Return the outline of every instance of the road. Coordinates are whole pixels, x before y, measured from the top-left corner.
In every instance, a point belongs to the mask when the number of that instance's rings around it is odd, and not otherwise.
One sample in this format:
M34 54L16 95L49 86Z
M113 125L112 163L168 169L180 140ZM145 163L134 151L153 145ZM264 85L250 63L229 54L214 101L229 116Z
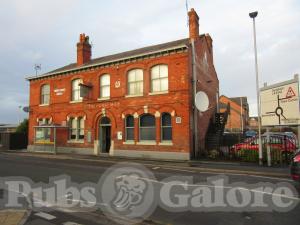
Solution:
M243 182L247 189L260 182L267 182L271 184L276 184L280 182L285 182L293 186L298 191L293 196L292 200L295 207L287 212L279 212L275 211L271 212L252 212L249 210L243 210L239 212L224 212L224 210L213 210L210 212L193 212L189 209L172 212L160 206L156 207L153 213L149 216L148 220L139 224L186 224L190 225L195 224L243 224L253 224L257 225L262 224L299 224L300 219L299 186L289 179L259 176L226 174L230 183ZM96 183L109 167L113 166L117 162L106 162L102 161L97 163L85 161L81 162L70 160L66 160L50 158L49 159L29 156L20 156L16 154L0 154L0 178L17 176L30 178L35 183L41 182L48 183L50 177L64 175L70 176L72 182L81 183L89 182ZM96 207L92 210L79 210L75 207L68 210L62 209L58 207L43 205L43 207L37 208L33 208L26 225L45 225L62 224L66 225L75 224L89 225L98 224L114 224L123 223L115 219L107 218L101 209ZM153 166L147 165L147 169L153 173L155 180L149 178L147 181L153 184L154 190L158 190L166 183L165 179L175 176L179 177L192 177L194 183L205 182L207 178L216 176L220 174L170 168L166 168L162 166Z

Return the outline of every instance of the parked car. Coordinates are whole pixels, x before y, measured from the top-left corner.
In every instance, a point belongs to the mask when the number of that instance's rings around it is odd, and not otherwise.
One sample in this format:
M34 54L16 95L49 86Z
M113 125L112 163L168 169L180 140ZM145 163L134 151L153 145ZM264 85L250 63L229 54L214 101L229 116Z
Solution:
M284 151L290 152L294 152L295 151L297 146L296 145L295 140L289 136L285 135L281 133L269 133L270 137L270 140L268 144L267 141L267 133L264 133L261 138L262 138L262 144L266 145L270 145L271 149L278 149ZM245 139L244 142L233 145L231 148L232 151L246 150L251 150L258 151L259 147L258 142L258 136L253 136L255 137Z
M291 176L293 180L300 182L300 149L298 149L298 150L295 154L295 155L292 160L291 167Z

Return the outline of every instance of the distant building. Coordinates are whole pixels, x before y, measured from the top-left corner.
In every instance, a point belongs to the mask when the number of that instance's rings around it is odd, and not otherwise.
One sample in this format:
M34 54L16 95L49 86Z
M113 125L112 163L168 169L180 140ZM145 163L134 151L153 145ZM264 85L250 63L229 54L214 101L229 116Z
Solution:
M249 129L258 129L258 117L249 117L248 124Z
M0 133L11 133L15 132L18 126L17 124L0 124Z
M176 159L187 160L194 155L199 155L199 151L204 150L206 133L211 119L215 116L219 83L213 61L213 51L212 38L207 34L199 35L199 17L193 8L189 13L189 38L179 40L93 59L88 36L81 34L77 47L77 62L44 74L27 78L30 83L29 141L28 150L37 151L52 148L53 141L55 134L52 129L57 129L56 138L56 144L58 152L87 154L119 156ZM209 98L210 107L205 113L194 114L193 100L194 98L192 76L194 72L197 76L195 84L197 91L205 91ZM195 116L197 121L199 148L194 147L195 134L194 130ZM192 42L195 47L195 64L193 64Z
M222 95L219 99L219 104L220 112L224 112L225 111L228 104L230 105L230 112L228 116L227 122L225 127L225 131L230 132L242 132L246 129L248 125L249 115L249 106L247 101L247 97L234 97L230 98L226 96Z

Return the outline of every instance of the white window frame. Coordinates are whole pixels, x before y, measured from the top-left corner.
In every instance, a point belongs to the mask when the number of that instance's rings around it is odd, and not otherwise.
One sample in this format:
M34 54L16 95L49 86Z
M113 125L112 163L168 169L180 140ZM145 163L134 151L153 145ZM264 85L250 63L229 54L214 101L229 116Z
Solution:
M167 113L165 112L161 114L161 142L172 142L173 138L173 132L172 121L172 117L170 113ZM171 128L171 139L169 140L164 140L163 137L163 128ZM165 115L168 114L170 116L171 120L171 125L169 126L164 126L163 123L163 119L164 115Z
M85 128L85 121L84 117L71 117L69 120L69 142L84 142L85 136L84 130ZM74 131L75 129L75 139L73 139L71 138L73 129ZM74 129L72 126L73 120L75 120L76 127ZM80 138L81 131L83 131L83 138ZM83 127L81 127L81 123L80 125L81 119L83 122Z
M100 79L99 83L100 81L100 89L99 98L100 96L99 100L104 99L109 99L110 97L110 83L111 85L110 79L110 75L108 74L103 74L102 76L101 74L99 81ZM103 96L103 92L102 92L104 88L108 88L109 92L108 96ZM109 84L107 84L103 85L103 79L106 77L108 77L109 81Z
M78 102L82 101L82 97L80 97L80 85L78 85L82 83L82 79L78 78L74 79L71 82L71 102ZM77 80L78 82L77 86L74 90L74 84ZM75 99L75 93L74 95L75 91L78 95L77 99L76 97Z
M50 85L48 84L44 84L41 86L40 101L40 105L49 105L50 103ZM45 88L48 87L48 91L46 94L45 91L46 93ZM47 99L46 101L44 100Z
M169 74L168 65L166 64L158 64L160 65L156 65L151 68L150 75L151 90L150 94L163 93L167 93L169 89ZM158 66L159 74L157 78L153 78L153 70L157 68ZM167 69L167 76L162 76L161 71L161 67L166 67ZM154 81L159 81L159 90L154 91L153 87L154 85ZM162 89L162 80L163 80L166 79L167 81L167 85L168 85L166 90Z
M125 118L125 140L126 142L135 141L135 137L134 137L135 135L135 131L134 133L135 129L134 131L135 125L135 121L134 116L130 115L127 115ZM128 128L133 129L133 139L131 139L129 140L127 136L128 132L127 131ZM133 127L129 127L127 124L127 119L128 117L132 117L133 119Z
M136 69L132 69L127 72L127 96L142 96L144 91L144 73L143 69L137 68ZM134 81L129 81L129 75L134 72L135 73L135 77ZM141 80L137 80L137 71L141 71L142 73L142 78ZM130 93L130 85L134 85L134 93ZM138 84L140 84L142 85L142 89L140 93L140 90L137 88L139 87Z

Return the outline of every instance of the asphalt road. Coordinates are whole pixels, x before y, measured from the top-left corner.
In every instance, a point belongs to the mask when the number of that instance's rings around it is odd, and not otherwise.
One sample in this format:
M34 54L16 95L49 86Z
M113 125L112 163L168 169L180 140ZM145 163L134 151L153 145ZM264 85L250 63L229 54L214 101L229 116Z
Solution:
M259 212L248 210L242 210L239 212L224 212L224 208L220 210L213 210L210 212L193 212L193 209L177 210L177 212L171 212L165 208L159 206L155 208L153 213L149 216L148 220L139 224L185 224L189 225L196 224L253 224L257 225L264 224L299 224L300 218L300 211L299 186L289 179L271 178L260 176L231 175L226 175L230 184L237 182L243 182L242 186L246 189L250 189L256 184L263 182L267 182L272 185L276 185L281 182L291 185L298 191L291 196L284 197L284 201L290 201L295 205L292 209L286 212L279 212L275 211L267 212L263 211ZM49 159L26 156L26 157L15 154L0 154L0 178L4 178L17 176L30 178L35 183L41 182L48 183L50 177L64 175L70 176L72 182L81 183L89 182L98 183L100 178L115 162L108 162L90 163L87 161L79 162L75 160ZM80 209L76 206L68 210L62 209L56 206L44 204L43 207L37 207L32 209L32 213L26 224L31 225L37 224L40 225L62 224L67 225L74 224L80 224L84 225L91 224L126 224L118 219L111 220L103 214L103 210L96 207L85 211ZM201 182L206 182L207 178L216 176L221 174L208 173L170 168L165 168L161 166L147 166L148 170L152 172L155 178L147 178L146 181L152 184L155 191L160 190L165 183L167 179L173 176L193 178L193 184L188 184L186 190L195 187L192 185ZM274 194L265 194L273 198ZM183 191L181 186L178 191ZM25 207L31 208L27 204ZM36 199L35 196L31 197Z

